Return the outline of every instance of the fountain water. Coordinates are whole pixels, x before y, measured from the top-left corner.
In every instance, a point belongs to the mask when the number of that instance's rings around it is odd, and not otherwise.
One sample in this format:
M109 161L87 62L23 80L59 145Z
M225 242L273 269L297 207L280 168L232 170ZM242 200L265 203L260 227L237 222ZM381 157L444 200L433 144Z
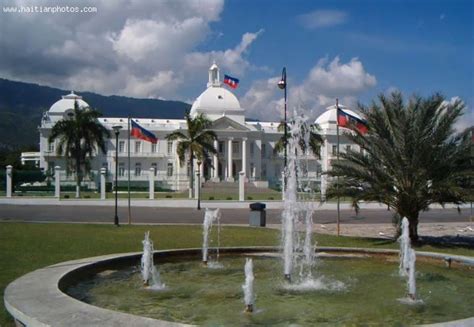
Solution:
M244 269L245 271L245 282L242 286L243 292L244 290L244 301L246 306L245 311L245 312L249 312L249 313L254 311L255 298L253 286L254 279L253 268L253 260L249 258L246 258L246 261Z
M218 266L219 257L220 237L220 228L221 230L220 222L221 214L219 209L212 210L207 208L206 209L203 224L203 234L202 257L202 261L204 265L208 265L209 253L209 238L213 223L217 221L217 246L216 263L212 266Z
M303 201L299 201L297 195L298 189L305 189L303 182L307 172L305 168L306 160L308 152L309 136L309 129L307 125L307 119L303 116L297 115L295 111L293 122L290 124L288 144L288 159L285 174L286 179L284 195L284 210L282 214L282 237L284 269L284 277L289 283L292 279L293 271L295 267L299 268L299 274L300 278L311 278L311 269L314 264L314 247L312 243L312 236L313 224L312 217L314 210L312 203ZM299 230L304 227L305 233L304 241L299 235ZM306 145L304 150L302 144Z
M401 277L408 277L409 267L409 257L411 245L409 234L409 222L407 218L403 218L401 224L401 234L398 240L400 244L400 258L399 273Z
M416 294L416 271L415 266L416 258L416 254L415 250L411 248L411 244L409 236L409 222L407 218L403 218L401 225L401 235L398 240L400 243L400 257L399 272L400 276L407 278L407 283L408 293L407 298L399 299L400 302L411 304L420 304L424 302L420 299L417 299Z
M153 254L154 252L153 242L150 238L150 231L145 232L145 237L143 241L143 254L141 260L141 272L144 286L148 288L157 290L164 289L166 285L161 282L159 271L156 268L154 264Z

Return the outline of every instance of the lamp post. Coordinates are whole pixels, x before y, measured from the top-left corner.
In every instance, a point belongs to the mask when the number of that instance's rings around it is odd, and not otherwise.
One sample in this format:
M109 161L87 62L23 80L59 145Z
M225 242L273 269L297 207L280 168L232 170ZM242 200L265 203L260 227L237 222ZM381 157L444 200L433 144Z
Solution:
M283 90L284 90L284 147L284 166L286 170L287 164L287 113L287 82L286 71L286 67L284 67L282 71L282 77L280 81L278 83L278 87Z
M115 125L111 128L113 128L116 138L116 143L115 164L115 213L114 222L115 226L119 227L118 210L118 139L120 131L123 127L119 125Z
M200 178L201 176L200 171L201 161L197 161L198 168L196 173L197 177L197 196L198 194L197 201L197 209L200 210L201 210L200 202L201 198L201 192L200 188L201 188L200 182Z

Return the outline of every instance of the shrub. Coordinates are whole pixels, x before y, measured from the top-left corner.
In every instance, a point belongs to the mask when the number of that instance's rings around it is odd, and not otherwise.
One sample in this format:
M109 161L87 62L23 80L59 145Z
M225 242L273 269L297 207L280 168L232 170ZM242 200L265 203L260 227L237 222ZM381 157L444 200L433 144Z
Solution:
M91 198L90 195L85 195L84 198L86 199L90 199Z
M274 200L274 197L268 197L268 200Z
M65 199L69 199L71 197L67 194L65 194L64 197Z
M172 195L166 195L165 198L172 198Z
M232 200L232 196L231 198L230 196L225 199L227 200Z
M210 200L214 200L215 199L214 196L209 196L208 200L209 199Z
M253 200L253 197L249 196L247 196L247 200Z

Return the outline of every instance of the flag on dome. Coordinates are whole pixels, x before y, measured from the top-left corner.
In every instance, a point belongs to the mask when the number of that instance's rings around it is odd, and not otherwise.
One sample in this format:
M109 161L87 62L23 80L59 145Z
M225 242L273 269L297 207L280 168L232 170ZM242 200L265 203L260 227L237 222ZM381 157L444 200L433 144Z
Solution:
M350 114L338 107L337 108L337 122L338 126L343 127L350 128L348 127L353 126L362 134L366 134L368 131L368 127L366 121L363 120L355 116Z
M136 138L140 139L156 144L158 140L154 134L141 126L137 123L132 120L131 121L131 130L130 135Z
M235 89L237 88L239 83L239 79L232 77L228 75L224 75L224 83L228 85L233 89Z

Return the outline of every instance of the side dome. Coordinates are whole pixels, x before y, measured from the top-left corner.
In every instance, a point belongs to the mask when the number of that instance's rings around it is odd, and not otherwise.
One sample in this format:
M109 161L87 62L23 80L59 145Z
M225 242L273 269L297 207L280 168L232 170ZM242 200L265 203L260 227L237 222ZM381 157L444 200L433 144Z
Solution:
M62 96L62 99L59 100L52 105L49 110L48 113L54 115L62 115L66 113L66 112L74 109L74 105L75 101L77 101L80 108L86 107L90 107L89 106L83 99L82 101L82 97L78 95L71 91L71 93L67 95Z
M335 105L331 106L327 107L325 112L320 115L316 120L315 123L319 125L323 128L333 127L329 125L336 125L337 123L337 110ZM343 105L339 105L339 108L342 109L349 114L354 116L360 119L363 119L359 114L351 110L347 107Z

